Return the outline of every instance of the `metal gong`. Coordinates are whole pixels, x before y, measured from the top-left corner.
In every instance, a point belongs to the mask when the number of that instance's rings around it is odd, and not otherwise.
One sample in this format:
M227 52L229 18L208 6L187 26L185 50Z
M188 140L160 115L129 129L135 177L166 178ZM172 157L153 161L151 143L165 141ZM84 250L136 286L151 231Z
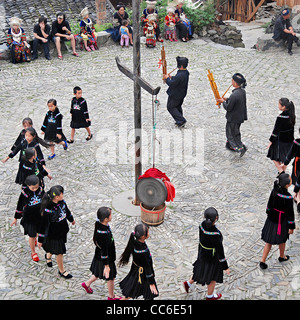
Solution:
M160 179L153 178L149 177L150 178L143 178L138 181L136 187L136 191L139 199L142 203L148 207L157 207L161 205L166 201L168 193L167 189L163 181Z

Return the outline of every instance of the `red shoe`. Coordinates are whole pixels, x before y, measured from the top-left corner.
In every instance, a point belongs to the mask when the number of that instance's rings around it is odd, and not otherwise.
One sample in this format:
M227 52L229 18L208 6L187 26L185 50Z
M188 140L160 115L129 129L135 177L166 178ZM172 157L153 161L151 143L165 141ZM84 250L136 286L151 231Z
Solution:
M184 283L183 281L183 285L186 292L187 294L189 291L189 286L186 280Z
M31 256L33 261L38 262L39 261L39 257L38 257L37 253L32 253Z
M81 285L86 291L88 294L92 294L93 292L93 290L85 284L85 283L84 281Z
M216 297L215 298L215 294L213 297L210 297L212 298L206 297L206 300L217 300L221 298L222 296L222 294L218 293Z

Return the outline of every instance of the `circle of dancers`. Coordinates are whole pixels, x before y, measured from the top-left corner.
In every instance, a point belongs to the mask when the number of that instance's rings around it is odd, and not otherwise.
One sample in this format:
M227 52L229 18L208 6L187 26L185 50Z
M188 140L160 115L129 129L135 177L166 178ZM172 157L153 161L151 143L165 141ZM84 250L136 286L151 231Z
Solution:
M71 137L67 140L62 129L62 117L55 99L48 100L47 105L48 109L41 127L42 139L33 127L31 118L24 118L22 123L23 127L8 156L1 161L4 163L13 158L19 153L19 166L15 181L22 186L11 226L15 226L19 220L28 238L32 261L39 262L36 246L45 250L44 257L47 267L53 268L52 256L56 256L59 276L66 279L73 278L72 274L65 268L63 258L66 253L66 246L69 224L75 225L75 220L64 198L64 186L54 185L46 192L44 178L52 179L51 173L47 167L41 146L50 149L49 162L56 157L55 145L61 145L65 151L75 142L75 132L84 127L87 133L86 141L91 140L93 136L90 129L91 123L86 101L82 96L82 89L76 85L73 90L74 97L71 102ZM146 242L150 235L150 227L143 223L137 224L129 236L127 244L117 264L114 237L109 224L113 218L112 208L100 207L97 212L97 218L95 222L93 238L95 249L90 268L91 276L80 284L87 294L93 294L92 284L99 278L107 282L108 300L120 300L135 299L139 297L150 300L160 295L156 282L152 256ZM267 157L272 160L278 172L267 203L266 218L260 237L265 243L261 258L258 264L261 269L268 269L267 259L273 245L278 245L279 251L278 262L283 263L291 258L285 254L286 242L295 230L294 202L298 203L296 211L300 212L300 139L294 139L294 128L296 120L294 103L286 98L280 98L278 102L279 114L276 119L274 127L269 139ZM199 226L199 238L197 259L193 264L190 279L182 283L187 294L194 283L207 287L206 300L219 300L223 294L215 292L216 283L223 283L223 273L230 274L229 267L224 253L222 232L216 227L220 214L215 207L208 207L203 214L204 219ZM223 97L217 100L226 111L226 149L238 153L242 158L248 149L242 142L240 127L247 120L246 87L246 78L240 73L235 73L232 77L233 90L229 98ZM168 87L168 100L167 109L175 121L175 125L181 129L186 125L182 107L188 88L189 74L187 70L188 59L184 57L176 57L178 73L172 77L170 74L162 75ZM114 291L117 268L127 265L131 259L130 271L119 283L122 296L116 296ZM291 176L285 172L287 165L293 160ZM288 188L294 184L294 197L289 193ZM85 47L87 38L83 38ZM171 28L168 33L171 39Z

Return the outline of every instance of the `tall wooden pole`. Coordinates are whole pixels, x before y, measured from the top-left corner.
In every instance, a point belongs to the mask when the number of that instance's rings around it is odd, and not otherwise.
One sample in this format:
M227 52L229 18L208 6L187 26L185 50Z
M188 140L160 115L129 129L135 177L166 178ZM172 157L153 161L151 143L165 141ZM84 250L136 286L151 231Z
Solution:
M106 17L106 0L95 0L96 10L97 19L96 23L100 25L104 23L105 23Z
M132 6L133 14L132 12L133 28L133 74L136 76L134 82L134 116L135 138L135 187L136 185L139 177L142 173L142 151L141 120L141 88L138 82L138 78L141 74L140 67L140 35L139 28L140 4L140 0L132 0ZM135 199L134 204L138 206L140 202L135 188Z

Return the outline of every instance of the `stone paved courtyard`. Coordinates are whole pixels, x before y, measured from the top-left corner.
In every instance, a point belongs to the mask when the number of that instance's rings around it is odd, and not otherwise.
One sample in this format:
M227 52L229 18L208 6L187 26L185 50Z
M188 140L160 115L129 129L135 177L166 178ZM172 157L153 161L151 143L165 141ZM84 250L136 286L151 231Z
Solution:
M182 282L191 276L193 263L197 257L198 227L202 221L204 208L215 206L221 216L217 227L223 232L225 252L231 272L217 288L225 300L298 300L300 296L300 237L298 227L287 243L287 253L292 258L281 265L278 261L278 247L273 248L267 261L269 268L263 272L258 266L264 244L259 236L266 217L265 208L277 172L270 160L266 158L268 139L278 112L278 98L286 97L294 101L299 120L300 82L300 49L295 49L292 58L282 50L260 53L250 49L234 49L198 39L187 43L165 43L169 71L176 67L176 55L189 57L190 80L188 94L184 103L184 114L188 121L185 130L175 129L171 118L166 109L166 85L161 82L161 71L157 65L160 55L160 46L153 49L141 48L142 75L153 87L162 86L158 98L161 104L157 113L157 135L162 144L157 144L156 167L167 174L176 188L176 199L168 204L164 222L157 227L151 227L147 242L153 257L156 279L160 294L158 299L189 300L204 299L207 287L195 286L188 295L184 292ZM30 116L38 133L47 109L47 100L54 97L63 116L63 132L70 137L70 104L73 86L80 85L88 104L94 137L90 142L85 141L86 133L84 129L76 132L75 141L66 152L60 147L56 147L57 158L46 162L53 175L52 181L45 179L46 189L58 183L65 187L65 199L75 218L76 224L70 227L64 266L74 277L68 281L59 277L55 257L52 270L46 266L43 250L36 249L40 259L38 263L31 260L28 242L19 223L16 227L10 227L20 190L14 182L18 164L17 157L0 166L0 300L102 300L107 298L107 288L104 281L98 280L93 284L94 294L87 295L80 284L91 276L89 269L94 253L92 238L97 209L101 206L112 206L112 199L123 191L134 189L133 83L120 73L115 64L115 55L128 67L132 68L132 49L123 49L115 45L91 53L81 52L79 59L65 53L63 62L55 57L49 62L42 58L29 64L15 65L1 61L1 98L0 149L2 160L9 152L10 148L21 129L21 122L24 117ZM225 149L225 111L216 107L207 77L207 68L212 71L221 93L230 85L232 73L241 72L247 80L248 116L249 120L242 125L242 137L249 150L243 158ZM111 225L119 258L127 242L130 233L141 218L114 210ZM151 95L142 91L142 117L144 149L143 172L151 167ZM129 266L119 268L115 284L115 293L120 295L119 282L128 273ZM299 214L295 213L296 225L299 225ZM44 155L48 156L50 151L43 149ZM295 135L300 124L297 119Z

